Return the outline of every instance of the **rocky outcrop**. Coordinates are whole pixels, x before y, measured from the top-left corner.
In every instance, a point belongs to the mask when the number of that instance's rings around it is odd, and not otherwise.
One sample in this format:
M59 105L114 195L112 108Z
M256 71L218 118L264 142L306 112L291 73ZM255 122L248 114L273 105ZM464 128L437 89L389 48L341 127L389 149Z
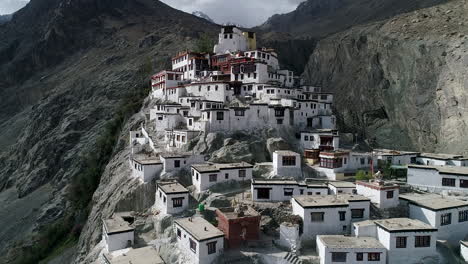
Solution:
M466 74L468 63L468 32L464 18L468 16L468 3L463 0L457 0L446 4L419 10L411 13L400 15L385 21L356 27L329 37L319 42L306 68L304 75L312 83L323 86L326 91L333 92L335 96L335 106L341 132L356 132L376 146L400 149L457 153L467 153L467 144L464 136L468 131L467 123L468 119L467 106L468 80Z

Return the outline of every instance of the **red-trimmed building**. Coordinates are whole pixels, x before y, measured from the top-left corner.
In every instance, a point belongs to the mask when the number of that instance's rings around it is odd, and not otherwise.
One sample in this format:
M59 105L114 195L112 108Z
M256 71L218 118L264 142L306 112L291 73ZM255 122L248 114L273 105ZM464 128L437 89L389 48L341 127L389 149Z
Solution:
M259 240L261 215L251 207L247 206L243 206L235 208L220 208L215 211L218 219L218 227L225 235L225 248L238 248L250 240Z

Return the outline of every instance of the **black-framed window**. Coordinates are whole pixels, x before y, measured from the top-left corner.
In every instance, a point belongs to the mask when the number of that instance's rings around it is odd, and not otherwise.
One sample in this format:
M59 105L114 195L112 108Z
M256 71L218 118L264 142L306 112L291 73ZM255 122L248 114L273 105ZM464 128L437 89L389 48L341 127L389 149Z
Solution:
M430 247L431 236L415 236L415 247Z
M324 220L324 212L311 212L311 222L323 222Z
M465 211L459 211L459 222L464 222L468 221L468 210L463 210Z
M206 244L208 248L208 254L212 254L216 253L216 243L218 242L214 241L216 242L211 242Z
M258 188L257 191L257 199L270 199L270 189L268 188Z
M283 117L284 115L285 110L283 109L275 109L275 116L278 117Z
M304 190L302 189L298 190L300 191L300 195L303 195L304 194Z
M406 248L407 246L407 237L396 237L396 248Z
M368 261L380 261L380 253L368 253Z
M351 209L351 216L353 219L358 218L363 218L364 216L364 209Z
M209 177L209 182L216 182L217 180L217 174L210 174Z
M196 253L197 245L195 241L190 238L189 239L189 245L191 250Z
M216 118L218 119L216 120L224 120L224 112L218 112L215 114L217 114Z
M460 188L468 188L468 180L466 180L460 179Z
M179 168L180 166L180 160L174 160L174 166L175 168Z
M393 190L391 191L387 191L386 193L386 197L387 199L391 199L394 198L394 191Z
M239 178L245 178L246 176L246 170L244 169L240 169L238 172Z
M283 119L277 119L277 124L281 124L279 125L283 124Z
M181 197L178 197L176 198L172 198L173 203L173 207L182 207L183 203L183 199L185 198Z
M441 225L443 226L446 225L450 225L451 223L451 218L452 214L450 213L445 213L440 216L441 221Z
M282 165L285 166L295 166L296 164L296 157L294 156L283 156L282 159Z
M295 189L291 188L284 188L284 196L293 196L293 190Z
M347 253L345 252L332 252L331 255L332 262L346 262L347 257Z
M346 219L346 211L339 211L339 220L341 221L345 221Z
M177 229L177 236L180 240L181 238L181 231L178 227Z
M363 261L364 257L362 256L365 255L361 252L357 253L356 254L356 261Z
M229 173L225 173L225 179L229 179Z
M442 186L454 187L456 186L455 179L453 178L442 178Z
M235 116L245 116L245 110L243 109L236 109L235 112Z

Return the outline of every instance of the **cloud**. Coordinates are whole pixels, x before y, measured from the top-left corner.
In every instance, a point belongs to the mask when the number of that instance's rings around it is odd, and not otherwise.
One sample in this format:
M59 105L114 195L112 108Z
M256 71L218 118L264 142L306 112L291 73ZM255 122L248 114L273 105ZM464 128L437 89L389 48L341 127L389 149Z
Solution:
M26 5L29 1L25 0L0 0L0 15L5 14L10 14L15 12Z
M229 22L238 24L243 26L250 27L259 25L266 21L270 17L275 14L280 14L293 11L303 0L163 0L161 1L177 9L190 13L194 11L201 11L209 16L217 23L221 24Z

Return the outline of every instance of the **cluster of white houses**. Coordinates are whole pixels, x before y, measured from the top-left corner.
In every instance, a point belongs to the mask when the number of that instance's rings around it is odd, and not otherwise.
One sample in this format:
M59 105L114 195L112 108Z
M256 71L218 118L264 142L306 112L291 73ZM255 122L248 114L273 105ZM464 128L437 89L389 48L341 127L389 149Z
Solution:
M219 40L212 53L183 52L172 58L172 69L152 75L152 93L155 105L149 112L149 123L130 134L132 176L146 183L157 179L154 208L158 214L174 216L173 231L180 253L180 263L214 263L226 249L238 246L249 239L258 240L261 216L252 208L217 208L217 227L199 215L187 217L196 206L194 197L221 184L236 182L250 184L251 205L287 202L291 204L291 213L302 218L302 233L296 225L281 225L280 230L288 230L286 239L280 231L280 240L283 245L297 241L309 241L315 244L321 263L415 263L438 257L435 249L437 239L460 245L461 255L468 257L468 242L463 242L468 236L468 202L440 195L468 190L468 159L458 155L435 154L377 149L366 153L340 148L340 138L332 112L333 94L322 92L321 88L307 85L291 71L280 69L277 53L273 50L256 48L256 33L243 31L233 26L224 26L219 35ZM251 131L264 128L295 128L298 133L300 153L289 150L277 150L272 153L272 179L253 179L254 165L246 162L226 163L207 162L206 156L182 151L187 144L207 133L241 130ZM128 213L118 213L107 219L103 219L103 239L107 248L103 258L105 264L136 263L164 263L152 246L134 249L135 235L134 217ZM383 164L407 168L407 183L413 187L433 194L400 193L400 185L378 179L367 181L351 181L358 170L376 171ZM385 210L404 206L408 218L371 219L371 210ZM188 188L175 180L160 180L171 177L180 172L187 173L194 188ZM311 167L319 177L314 179L304 179L303 166ZM158 151L153 137L145 130L158 132L159 148L162 144L165 151Z

